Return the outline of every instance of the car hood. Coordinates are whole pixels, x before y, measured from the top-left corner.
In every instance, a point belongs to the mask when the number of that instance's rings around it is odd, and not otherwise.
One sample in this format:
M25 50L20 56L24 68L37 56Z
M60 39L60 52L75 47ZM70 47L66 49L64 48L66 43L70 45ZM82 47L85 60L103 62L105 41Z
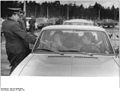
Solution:
M113 56L97 56L81 55L65 54L67 55L51 54L32 54L31 57L32 55L31 59L23 60L28 62L26 64L25 66L24 66L19 74L19 75L38 76L118 76L119 74L119 68L115 59ZM19 65L18 68L20 68Z

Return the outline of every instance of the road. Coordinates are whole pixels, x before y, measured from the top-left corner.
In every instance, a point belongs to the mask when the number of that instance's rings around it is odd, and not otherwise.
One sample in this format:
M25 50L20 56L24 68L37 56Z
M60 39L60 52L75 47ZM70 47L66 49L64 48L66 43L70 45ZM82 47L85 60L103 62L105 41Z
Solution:
M8 62L5 48L5 41L4 37L2 37L1 44L1 76L9 76L10 67L9 66L9 62ZM107 27L106 31L109 33L112 33L119 34L119 28L117 27L109 29ZM114 38L110 40L112 40L112 45L115 46L117 45L118 47L119 43L119 40L117 39L115 40ZM36 34L37 34L37 33L36 32ZM116 41L116 42L115 43L115 41Z

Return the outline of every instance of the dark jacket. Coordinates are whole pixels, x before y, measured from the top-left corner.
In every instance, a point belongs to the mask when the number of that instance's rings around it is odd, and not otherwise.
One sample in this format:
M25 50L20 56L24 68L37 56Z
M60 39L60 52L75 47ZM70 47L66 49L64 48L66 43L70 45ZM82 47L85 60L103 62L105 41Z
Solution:
M6 40L6 50L7 52L16 54L23 53L27 51L28 51L29 47L29 44L30 42L33 43L35 42L36 38L35 36L28 34L23 30L21 29L19 23L10 19L9 19L5 21L4 21L2 25L2 29Z

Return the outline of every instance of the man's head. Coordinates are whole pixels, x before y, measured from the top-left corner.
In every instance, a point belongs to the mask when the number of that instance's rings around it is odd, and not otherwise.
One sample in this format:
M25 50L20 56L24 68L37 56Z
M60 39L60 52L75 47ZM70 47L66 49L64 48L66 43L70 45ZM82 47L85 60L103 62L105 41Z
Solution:
M20 8L8 8L8 17L16 21L18 21L19 17L20 19L19 14Z
M57 42L58 40L59 42L62 37L63 33L60 31L56 31L53 36L55 42L56 41Z
M84 44L89 44L87 45L91 44L92 40L92 34L90 33L86 33L88 32L84 33L82 40Z

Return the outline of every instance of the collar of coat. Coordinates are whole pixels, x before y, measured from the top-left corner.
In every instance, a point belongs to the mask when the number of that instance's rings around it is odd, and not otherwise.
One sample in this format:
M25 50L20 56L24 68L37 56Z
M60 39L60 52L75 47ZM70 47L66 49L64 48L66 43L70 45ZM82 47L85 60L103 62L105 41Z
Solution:
M10 18L8 18L8 20L13 21L15 21L16 23L16 21Z

